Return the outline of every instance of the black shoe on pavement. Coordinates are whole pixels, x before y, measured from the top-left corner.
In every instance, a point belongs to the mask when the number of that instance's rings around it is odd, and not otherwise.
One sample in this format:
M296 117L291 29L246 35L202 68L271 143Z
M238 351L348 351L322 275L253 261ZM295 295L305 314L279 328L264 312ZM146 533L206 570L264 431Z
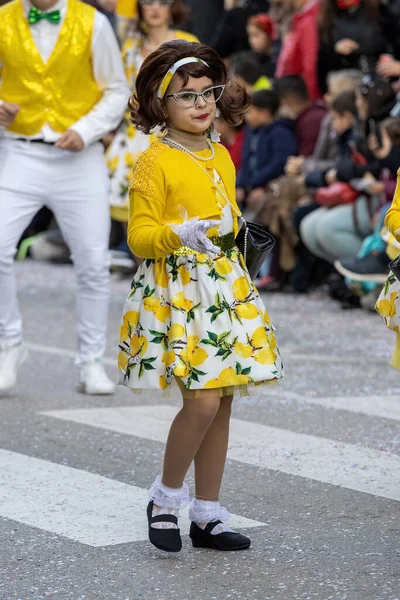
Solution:
M338 272L344 276L349 277L354 280L362 282L371 281L384 284L389 273L388 260L385 253L372 253L362 258L343 259L335 261L334 265Z
M147 508L147 513L149 528L149 539L152 544L159 549L168 552L179 552L182 548L182 541L179 528L163 529L157 529L151 526L155 523L168 522L174 523L177 527L178 523L178 520L176 516L172 514L162 514L152 517L153 505L153 501L150 501Z
M214 535L211 533L215 526L222 523L220 520L208 522L204 530L195 523L191 522L190 535L192 542L194 548L209 548L224 551L228 551L243 550L249 548L251 544L251 540L245 536L235 532L229 531Z

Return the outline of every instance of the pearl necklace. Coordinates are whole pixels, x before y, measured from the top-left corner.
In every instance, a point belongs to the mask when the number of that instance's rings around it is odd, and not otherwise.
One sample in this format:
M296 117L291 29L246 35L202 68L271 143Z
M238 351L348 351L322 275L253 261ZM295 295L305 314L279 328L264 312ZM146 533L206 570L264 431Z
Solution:
M211 156L205 157L199 156L181 144L172 139L168 137L164 137L162 141L166 144L173 148L180 150L194 159L205 162L211 160L213 160L215 156L215 152L214 148L210 142L206 140L207 147L211 152Z
M208 158L199 157L198 155L188 150L187 148L171 139L166 137L162 141L171 147L174 147L179 150L183 152L192 159L195 163L203 172L217 189L221 195L231 207L234 213L237 217L241 216L241 213L231 201L227 194L226 195L225 190L220 187L198 161L199 160L205 161L210 160L215 157L215 150L210 141L206 140L207 145L212 152L212 156Z

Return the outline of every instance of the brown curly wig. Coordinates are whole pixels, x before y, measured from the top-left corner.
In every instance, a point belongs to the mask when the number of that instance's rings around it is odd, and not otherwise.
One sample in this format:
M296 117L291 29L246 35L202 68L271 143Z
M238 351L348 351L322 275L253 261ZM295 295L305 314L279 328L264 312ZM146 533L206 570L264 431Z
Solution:
M242 122L243 116L250 104L250 99L244 88L228 80L226 67L222 59L213 49L206 45L179 40L175 40L164 44L146 58L140 70L136 80L136 90L129 102L132 122L140 130L147 134L156 126L165 127L166 113L164 102L157 97L157 92L164 77L173 64L186 57L196 57L207 63L190 63L179 68L177 72L183 80L183 85L187 84L189 77L200 78L204 76L210 78L214 85L226 85L225 91L217 105L224 120L229 124L235 126Z

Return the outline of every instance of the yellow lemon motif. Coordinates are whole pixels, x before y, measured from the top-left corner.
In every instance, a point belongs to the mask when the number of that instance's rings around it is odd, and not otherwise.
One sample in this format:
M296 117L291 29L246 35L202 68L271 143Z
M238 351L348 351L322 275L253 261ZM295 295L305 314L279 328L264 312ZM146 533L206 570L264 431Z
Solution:
M162 357L161 360L166 366L167 367L171 366L175 361L176 355L175 357L175 353L173 350L169 350L164 352Z
M135 137L136 133L136 131L135 127L131 124L127 127L126 132L126 134L128 138L132 138Z
M255 348L263 348L263 347L268 345L269 344L269 340L266 331L264 327L258 327L253 333L251 337L251 343L254 347Z
M166 288L168 287L169 279L170 281L171 277L166 271L164 267L164 265L157 261L154 268L155 275L155 279L156 283L159 287Z
M237 306L235 309L236 312L241 318L250 320L256 318L258 315L258 310L256 306L252 304L244 304Z
M226 257L222 257L215 260L214 265L215 269L218 274L222 276L228 274L232 272L232 267L227 258Z
M270 348L272 351L276 349L277 347L277 343L275 334L271 331L267 334L268 341Z
M171 310L170 306L166 304L162 304L160 299L149 297L144 298L143 305L145 309L150 312L153 312L158 320L165 323L170 319L171 314Z
M119 157L117 156L114 157L108 161L108 166L111 171L115 171L117 169L119 161Z
M172 297L171 303L174 307L184 309L187 313L191 310L193 306L193 302L185 297L183 292L179 292Z
M178 340L182 338L185 332L185 328L180 324L179 323L175 323L171 325L171 326L168 333L168 337L169 341L171 341Z
M137 327L139 320L139 312L135 311L128 311L123 317L123 321L120 330L120 341L124 341L129 338L132 331Z
M268 310L265 310L262 316L262 317L264 324L269 325L271 326L271 322L269 314L267 311Z
M261 350L256 352L254 356L254 360L259 363L263 365L269 365L274 364L276 360L276 356L274 352L268 347L266 347Z
M238 300L242 300L246 298L249 294L251 290L249 282L245 276L236 279L233 284L232 288L234 296Z
M236 353L243 358L249 358L251 357L253 352L252 347L248 344L244 344L240 342L237 342L234 347Z
M165 376L160 376L159 379L159 383L160 389L165 390L167 388L168 384L166 379Z
M134 157L132 153L130 152L126 152L125 155L125 164L129 167L133 167L134 163Z
M383 317L387 317L390 315L391 305L388 299L382 299L378 304L378 310L379 314Z
M208 357L208 353L203 349L198 347L199 337L195 336L188 336L188 360L189 364L196 367L202 364Z
M210 380L204 385L204 389L210 389L222 387L226 387L236 385L244 385L248 383L250 379L247 375L237 374L235 370L231 367L225 369L220 373L218 377Z
M187 376L188 372L187 363L188 365L188 353L187 346L180 351L179 358L175 367L174 368L174 375L178 377L183 377Z
M125 352L120 351L118 354L118 366L120 370L125 371L126 368L128 364L129 358L128 354Z
M187 285L190 283L191 279L191 273L185 266L181 265L178 269L182 284L183 285Z
M141 335L139 336L136 334L131 337L130 345L132 354L134 356L138 354L142 356L146 353L148 346L148 341L145 336Z

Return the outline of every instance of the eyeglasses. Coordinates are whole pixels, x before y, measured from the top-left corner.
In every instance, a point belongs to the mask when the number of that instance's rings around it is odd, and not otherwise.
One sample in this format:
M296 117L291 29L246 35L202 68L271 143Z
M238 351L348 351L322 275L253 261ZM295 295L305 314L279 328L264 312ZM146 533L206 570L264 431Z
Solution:
M174 0L140 0L141 7L142 6L152 6L157 4L161 6L170 6L173 4Z
M218 102L222 96L225 89L225 85L220 85L218 86L213 86L207 89L200 93L195 92L191 91L184 91L169 95L165 96L166 98L173 97L177 103L186 108L190 108L194 107L197 103L201 96L205 102L209 104L214 104Z

